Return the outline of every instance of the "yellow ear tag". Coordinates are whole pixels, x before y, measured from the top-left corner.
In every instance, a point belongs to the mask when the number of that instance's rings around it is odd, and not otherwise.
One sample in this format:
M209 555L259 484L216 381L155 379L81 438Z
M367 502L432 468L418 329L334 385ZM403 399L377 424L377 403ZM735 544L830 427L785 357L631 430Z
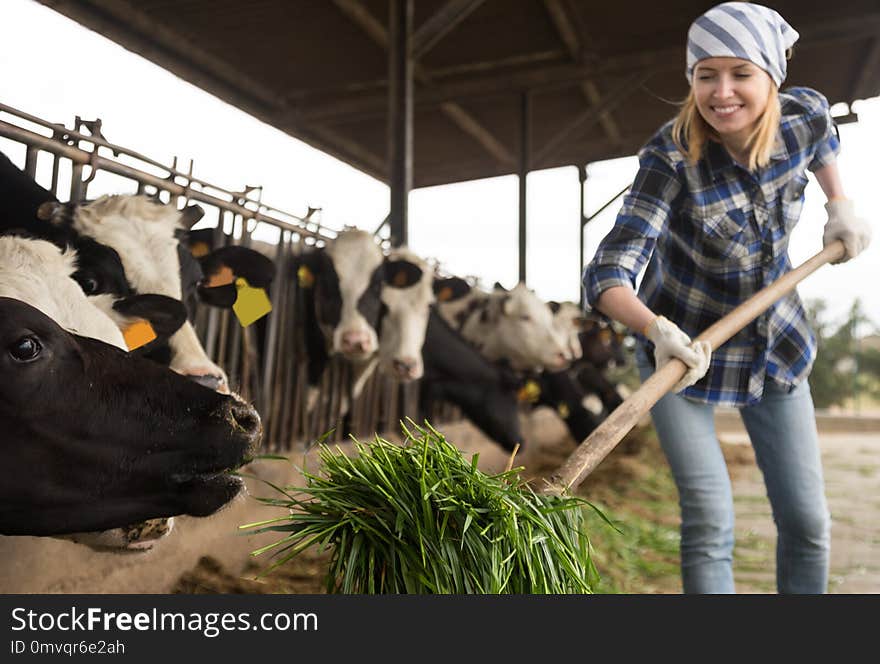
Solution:
M223 265L220 269L210 276L205 285L208 287L217 287L232 284L235 280L235 276L231 268L225 265Z
M272 306L264 288L252 288L244 278L238 277L235 282L238 293L237 299L232 308L242 327L247 327L272 311Z
M127 327L123 332L123 336L129 350L132 351L145 345L156 339L157 335L149 322L145 320L140 320Z
M560 402L557 407L557 411L559 415L562 419L566 419L571 415L569 405L564 402Z
M520 402L528 402L533 403L537 401L541 393L541 389L537 382L529 379L524 386L517 392L517 397Z
M300 288L307 289L313 287L315 279L311 270L306 265L302 265L296 270Z

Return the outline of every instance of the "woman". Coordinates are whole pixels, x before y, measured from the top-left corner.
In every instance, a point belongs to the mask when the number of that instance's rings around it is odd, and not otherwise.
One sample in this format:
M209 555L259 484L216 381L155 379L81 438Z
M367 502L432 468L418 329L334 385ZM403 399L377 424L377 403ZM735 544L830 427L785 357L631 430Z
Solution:
M828 199L824 244L840 239L846 247L845 262L860 253L870 241L870 226L855 216L852 202L845 198L835 159L840 146L825 97L805 87L778 91L785 78L787 53L799 36L776 11L753 3L725 2L695 20L688 33L687 70L690 92L677 118L663 126L639 153L640 168L615 224L583 274L589 306L641 333L637 359L643 380L675 356L689 367L682 381L652 408L653 421L678 487L682 517L681 556L683 588L686 593L734 593L732 566L734 508L729 477L714 429L714 407L719 404L739 408L764 477L777 528L777 586L780 593L820 593L826 591L830 543L830 519L825 497L813 406L807 379L817 347L796 292L783 298L713 354L707 343L690 341L741 302L792 268L787 254L789 234L801 215L806 168L812 171ZM648 263L637 296L634 291L636 277Z

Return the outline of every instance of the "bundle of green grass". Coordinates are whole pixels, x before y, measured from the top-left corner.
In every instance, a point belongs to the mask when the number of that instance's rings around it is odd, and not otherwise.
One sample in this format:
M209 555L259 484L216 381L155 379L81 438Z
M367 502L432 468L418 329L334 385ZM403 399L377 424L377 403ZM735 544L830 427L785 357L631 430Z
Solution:
M277 532L284 537L254 552L254 556L271 551L276 557L264 575L311 547L330 550L330 562L325 586L330 593L480 593L590 593L599 576L592 561L589 538L584 531L584 508L593 506L578 497L542 495L534 492L520 477L520 467L491 476L477 469L477 455L471 461L426 422L424 426L403 427L404 444L391 443L378 437L369 444L354 441L354 455L320 444L321 474L303 472L307 487L277 489L283 496L258 499L267 505L289 507L289 515L241 527L258 533Z

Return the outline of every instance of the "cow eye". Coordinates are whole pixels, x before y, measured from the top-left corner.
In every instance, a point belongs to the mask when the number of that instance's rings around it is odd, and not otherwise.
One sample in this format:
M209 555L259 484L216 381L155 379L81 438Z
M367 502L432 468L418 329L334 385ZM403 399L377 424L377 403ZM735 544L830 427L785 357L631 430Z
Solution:
M89 272L78 271L73 277L86 295L91 295L99 292L101 284L97 276Z
M527 322L532 320L530 315L526 314L522 314L520 317L521 320Z
M35 337L29 336L21 338L9 346L8 351L11 357L15 360L21 362L28 362L37 358L42 351L42 347L39 341Z

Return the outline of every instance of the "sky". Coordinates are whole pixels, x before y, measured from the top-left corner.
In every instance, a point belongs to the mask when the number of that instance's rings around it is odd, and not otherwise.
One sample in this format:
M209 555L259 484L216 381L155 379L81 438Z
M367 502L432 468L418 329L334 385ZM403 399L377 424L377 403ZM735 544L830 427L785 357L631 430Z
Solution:
M263 185L263 203L302 216L309 206L322 208L320 222L333 230L348 225L373 231L389 213L389 189L382 182L267 125L32 0L3 0L0 12L0 102L48 121L72 125L74 117L101 118L106 139L169 165L175 155L184 169L192 158L195 176L230 190L240 190L246 185ZM496 281L512 288L518 277L518 184L516 175L413 190L409 199L409 247L420 255L437 260L448 274L477 277L488 287ZM579 188L575 166L534 172L528 176L527 284L544 300L579 300ZM846 194L855 201L857 212L878 227L880 208L874 202L880 181L874 153L880 145L880 97L854 103L860 122L840 126L842 148L839 163ZM797 288L805 299L822 298L828 303L827 320L842 319L857 298L873 321L880 323L880 242L878 238L861 256L847 264L823 267ZM631 181L638 166L634 157L589 164L584 204L590 215ZM810 174L803 215L791 238L790 255L795 266L819 251L825 217L822 192ZM585 255L588 260L613 223L620 204L616 203L588 224ZM89 196L131 190L111 175L97 177L89 189ZM21 166L24 162L24 148L0 137L0 149ZM48 157L44 156L37 173L42 184L48 184ZM19 124L3 112L0 119Z

